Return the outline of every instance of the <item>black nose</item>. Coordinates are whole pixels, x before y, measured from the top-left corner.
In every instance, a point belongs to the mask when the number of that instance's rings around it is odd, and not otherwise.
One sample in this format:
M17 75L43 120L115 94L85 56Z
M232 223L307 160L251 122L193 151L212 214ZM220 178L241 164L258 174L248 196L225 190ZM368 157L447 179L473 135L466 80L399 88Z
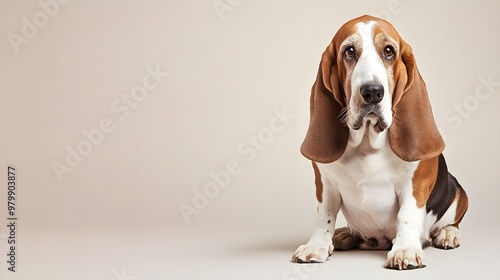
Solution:
M376 104L380 102L383 99L384 95L384 89L382 85L378 84L366 84L362 86L361 85L360 92L365 102L369 104Z

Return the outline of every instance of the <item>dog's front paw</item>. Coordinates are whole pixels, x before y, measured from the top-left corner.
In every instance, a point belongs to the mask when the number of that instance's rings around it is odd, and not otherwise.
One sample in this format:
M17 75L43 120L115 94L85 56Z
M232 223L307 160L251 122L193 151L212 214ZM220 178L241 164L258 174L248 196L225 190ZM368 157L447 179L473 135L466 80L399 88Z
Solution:
M298 263L320 263L325 262L328 258L333 252L334 248L333 244L328 245L324 246L315 246L305 244L307 245L301 245L295 252L292 258L292 261Z
M406 270L426 267L425 254L422 249L418 248L403 248L401 249L394 249L389 252L387 260L386 267L392 269Z

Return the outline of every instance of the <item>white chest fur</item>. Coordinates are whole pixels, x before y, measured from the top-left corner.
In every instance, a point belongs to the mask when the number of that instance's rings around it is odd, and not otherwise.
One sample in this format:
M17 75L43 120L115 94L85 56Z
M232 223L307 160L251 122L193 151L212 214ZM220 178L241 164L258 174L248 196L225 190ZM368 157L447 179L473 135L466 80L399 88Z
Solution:
M326 177L324 184L340 194L342 201L341 209L351 229L356 231L366 238L394 238L396 234L396 224L399 207L398 196L405 189L412 188L411 179L419 162L406 162L397 157L392 151L388 144L385 132L379 135L379 143L387 143L374 149L368 140L366 135L359 145L349 145L343 156L337 162L326 164L318 164L322 177Z

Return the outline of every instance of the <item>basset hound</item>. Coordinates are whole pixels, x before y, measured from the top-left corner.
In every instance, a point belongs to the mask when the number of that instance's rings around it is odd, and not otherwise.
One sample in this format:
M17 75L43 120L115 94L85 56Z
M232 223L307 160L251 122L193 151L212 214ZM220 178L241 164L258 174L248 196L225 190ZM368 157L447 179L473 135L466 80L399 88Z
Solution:
M316 227L309 241L298 248L292 258L292 262L305 263L325 262L334 250L365 249L389 250L385 267L402 270L426 267L427 263L423 247L431 244L441 249L452 249L459 246L459 225L468 207L468 198L457 180L449 173L443 156L444 142L435 123L425 84L418 70L412 50L388 21L369 16L363 16L347 22L338 31L322 56L316 80L313 86L310 101L310 122L300 153L311 160L315 176L316 196L318 203ZM340 208L347 221L348 226L335 230L336 218Z

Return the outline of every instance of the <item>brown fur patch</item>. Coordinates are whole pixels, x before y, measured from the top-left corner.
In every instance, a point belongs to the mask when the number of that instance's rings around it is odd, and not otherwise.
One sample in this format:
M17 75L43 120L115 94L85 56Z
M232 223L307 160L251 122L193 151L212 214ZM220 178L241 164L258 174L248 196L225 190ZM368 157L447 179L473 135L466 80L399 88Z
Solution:
M318 202L322 203L323 185L321 179L321 174L315 162L312 162L313 167L315 176L316 193L316 197L318 201Z
M438 171L438 163L439 165L438 156L430 159L420 161L420 162L414 174L413 181L413 195L417 201L417 205L420 209L425 206L430 195L435 185L437 179Z
M459 227L459 224L463 218L468 208L468 198L465 192L461 187L457 192L456 196L457 206L455 218L455 222L454 226Z

